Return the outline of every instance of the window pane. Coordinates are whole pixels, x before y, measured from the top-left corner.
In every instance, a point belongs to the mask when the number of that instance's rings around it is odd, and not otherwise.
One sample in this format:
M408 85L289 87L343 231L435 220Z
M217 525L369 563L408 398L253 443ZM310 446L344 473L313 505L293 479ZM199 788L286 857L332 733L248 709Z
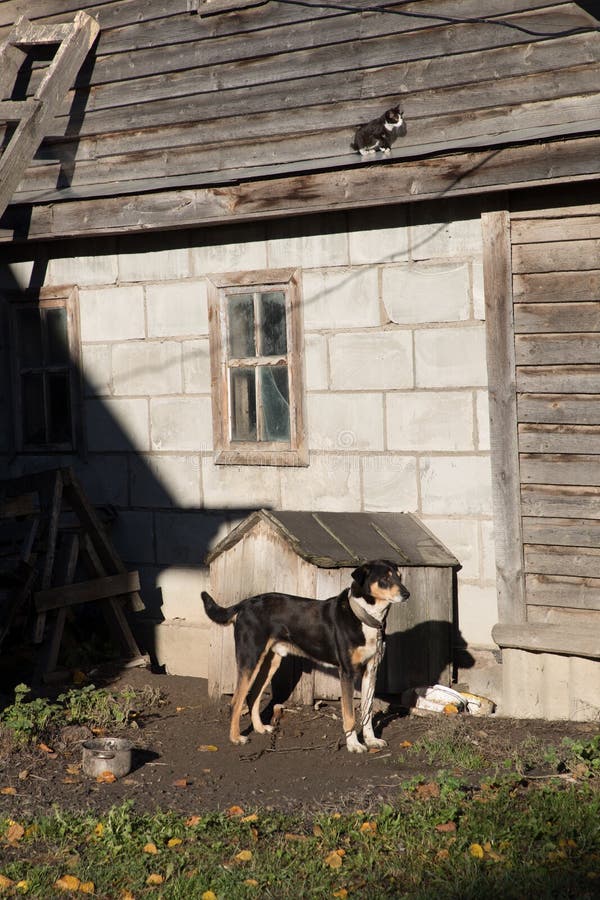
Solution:
M39 308L17 309L19 364L20 368L37 367L43 365L42 350L41 323Z
M252 294L235 294L227 296L228 304L229 351L231 358L247 358L256 356L254 330L254 306Z
M255 441L257 437L256 420L255 368L237 368L231 370L231 419L232 441Z
M290 425L288 379L288 368L283 366L264 366L259 369L263 419L263 439L269 441L290 441Z
M48 438L50 443L71 443L71 410L69 377L67 373L50 373L48 377L47 385L48 389L49 424L49 434Z
M287 354L285 293L281 292L269 292L260 294L260 328L262 348L261 355L269 356Z
M41 444L46 442L44 418L43 377L40 373L23 375L21 380L22 390L23 432L23 439L25 444Z
M47 339L47 362L51 365L61 365L68 364L69 360L69 354L67 324L67 313L66 308L47 309L45 313L45 319Z

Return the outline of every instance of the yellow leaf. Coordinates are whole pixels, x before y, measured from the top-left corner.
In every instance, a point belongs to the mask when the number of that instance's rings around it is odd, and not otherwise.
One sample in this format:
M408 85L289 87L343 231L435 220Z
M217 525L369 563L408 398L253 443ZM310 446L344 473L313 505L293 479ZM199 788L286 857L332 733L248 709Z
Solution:
M25 893L28 891L29 887L29 882L26 880L22 880L16 883L16 889L22 892Z
M80 766L75 764L71 765L66 766L66 771L68 775L78 775L80 772Z
M360 827L360 832L364 834L372 834L377 832L377 823L373 821L368 821L363 823Z
M146 880L146 884L151 885L159 885L164 882L164 878L162 875L155 873L151 873Z
M130 891L127 889L123 889L120 896L119 900L135 900L134 894Z
M459 711L458 707L454 703L449 703L444 706L443 711L443 715L451 716L458 715Z
M217 897L212 890L206 890L201 896L201 900L217 900Z
M342 867L342 858L337 850L328 854L324 861L326 865L330 866L332 868L336 869Z
M412 742L407 740L404 741L400 743L400 747L406 749L412 747Z
M14 885L14 883L11 879L4 875L0 874L0 888L8 888Z
M450 855L449 850L444 848L439 850L436 855L436 858L441 861L441 860L445 860L449 858Z
M11 822L6 832L6 838L9 843L16 843L22 839L25 833L25 830L23 826L16 822Z
M80 883L79 890L81 893L90 894L94 894L95 888L94 882L90 881Z
M34 836L37 835L37 834L39 830L39 826L35 824L28 826L25 831L25 837L29 838Z
M484 856L484 851L482 846L478 843L474 843L469 846L469 851L472 856L481 860Z
M167 843L167 846L171 848L179 845L182 844L182 839L180 838L175 837L170 839Z
M348 892L346 888L341 888L333 893L333 896L337 898L341 898L341 900L346 900L344 899L348 897Z
M289 833L289 832L284 834L284 840L292 842L302 842L308 840L308 836L301 834Z
M102 822L98 822L95 828L95 832L94 832L96 836L101 837L103 834L104 830L104 826Z
M96 778L96 783L114 783L117 779L114 773L107 770L99 774Z
M254 822L258 821L258 814L254 813L242 817L241 821L244 822Z
M188 827L193 827L200 823L201 821L201 816L197 815L192 815L185 821L185 825Z
M244 811L239 805L234 805L229 808L227 812L228 816L233 817L244 816Z
M156 846L153 842L149 842L143 847L143 852L154 855L158 854L158 850Z
M243 883L248 886L256 887L259 883L256 879L252 878L247 878L249 879L245 879Z
M235 859L241 862L249 862L252 858L252 852L249 850L243 850L236 854Z
M0 789L0 794L7 795L16 795L17 793L16 788L15 788L11 786L7 787L4 787Z
M176 712L178 713L183 711L187 709L187 707L185 706L177 706L176 708Z
M71 892L78 891L81 883L79 879L75 876L69 875L64 875L53 884L56 889Z
M203 752L216 752L218 751L218 747L214 745L209 744L205 745L204 744L197 747L198 751Z

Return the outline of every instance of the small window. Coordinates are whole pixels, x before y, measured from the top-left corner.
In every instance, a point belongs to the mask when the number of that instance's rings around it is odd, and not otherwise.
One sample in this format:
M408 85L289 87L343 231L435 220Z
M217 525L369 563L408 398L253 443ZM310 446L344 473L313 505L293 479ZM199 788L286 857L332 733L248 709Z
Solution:
M37 296L33 299L9 299L15 441L16 451L73 451L77 445L79 362L79 347L74 290Z
M209 293L211 354L213 378L213 420L215 440L216 462L255 465L303 465L307 462L302 410L302 346L299 289L296 273L291 270L226 276L211 276Z

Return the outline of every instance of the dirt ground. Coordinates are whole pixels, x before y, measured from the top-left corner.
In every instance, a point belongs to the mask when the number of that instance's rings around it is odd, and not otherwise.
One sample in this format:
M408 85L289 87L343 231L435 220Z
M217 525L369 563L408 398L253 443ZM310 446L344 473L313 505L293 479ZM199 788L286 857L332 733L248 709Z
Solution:
M128 685L140 689L149 684L161 692L162 703L139 718L139 728L118 732L135 742L131 774L113 783L98 783L81 773L81 741L86 735L74 729L57 735L53 747L0 748L0 815L22 820L51 810L55 804L64 809L102 812L129 799L137 812L152 812L160 807L188 815L240 806L245 810L270 809L290 812L370 810L385 802L393 802L403 782L416 777L430 778L439 768L452 769L429 759L426 753L407 746L426 738L444 737L444 729L458 729L458 739L481 753L491 774L508 758L525 750L539 767L541 746L559 746L563 737L589 737L598 731L598 725L531 721L461 715L460 722L412 716L379 701L378 730L389 743L386 749L361 755L348 755L343 742L339 703L329 702L305 708L284 707L276 732L271 735L251 735L251 742L238 748L227 740L229 711L227 697L216 703L209 700L205 680L156 674L143 669L128 670L107 683L113 691Z

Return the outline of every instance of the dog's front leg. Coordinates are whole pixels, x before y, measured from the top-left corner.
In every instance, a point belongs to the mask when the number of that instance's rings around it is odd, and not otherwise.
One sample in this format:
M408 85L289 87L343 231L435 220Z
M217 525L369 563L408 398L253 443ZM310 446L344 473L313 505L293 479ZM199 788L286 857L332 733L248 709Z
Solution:
M354 688L354 681L353 676L340 672L342 717L348 752L359 753L366 752L367 748L360 742L357 734L353 700Z
M365 744L367 748L382 748L388 745L386 741L375 737L373 729L372 716L373 701L374 697L377 672L377 664L374 658L367 663L362 677L361 686L361 721L363 737Z

